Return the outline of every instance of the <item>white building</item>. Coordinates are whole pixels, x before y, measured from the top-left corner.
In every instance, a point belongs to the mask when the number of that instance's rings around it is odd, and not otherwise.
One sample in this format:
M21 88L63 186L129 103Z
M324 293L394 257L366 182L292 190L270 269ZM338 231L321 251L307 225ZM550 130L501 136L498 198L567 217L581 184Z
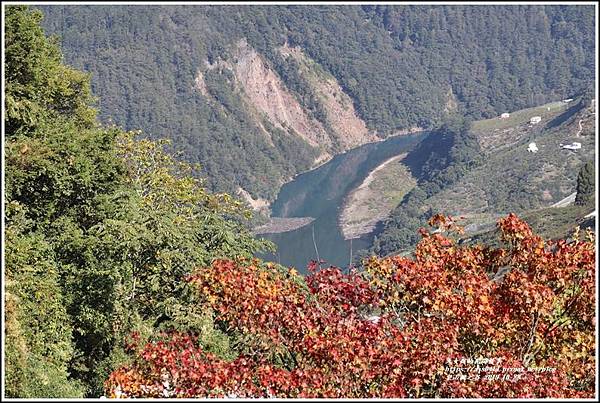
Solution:
M541 117L539 116L535 116L530 119L530 124L536 124L540 122L541 121Z
M535 142L533 142L529 144L527 151L529 152L536 153L538 152L538 148Z
M503 112L500 116L501 119L505 119L510 117L510 114L506 112L504 114Z
M581 143L577 142L573 142L572 144L565 144L567 145L560 144L560 147L564 149L572 150L576 150L581 149L582 146Z

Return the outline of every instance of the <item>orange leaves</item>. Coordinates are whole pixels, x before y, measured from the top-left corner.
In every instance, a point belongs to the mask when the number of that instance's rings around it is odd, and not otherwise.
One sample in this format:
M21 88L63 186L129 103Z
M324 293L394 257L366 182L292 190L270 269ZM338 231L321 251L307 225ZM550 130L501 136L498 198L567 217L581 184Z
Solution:
M311 264L304 284L296 273L255 261L217 261L210 267L199 269L190 278L202 299L231 331L246 334L246 343L254 343L251 356L241 355L233 362L225 362L203 351L192 336L171 334L165 340L139 347L135 337L129 343L137 353L133 365L114 372L106 384L108 395L116 397L211 397L472 397L589 397L593 395L594 366L595 248L591 242L545 241L534 235L528 225L512 214L498 222L507 249L478 246L462 246L438 233L426 236L417 246L414 259L406 257L373 258L364 263L364 271L345 274L338 268L317 269L317 263ZM444 371L448 359L465 359L474 355L502 360L502 368L522 369L524 374L505 380L486 381L481 378L449 379ZM454 222L437 215L432 222L448 229ZM551 373L531 369L541 367L553 367Z
M502 235L502 239L508 242L508 243L515 244L525 239L530 239L533 234L531 229L528 224L521 220L514 214L510 213L507 217L499 220L498 226L501 231Z
M455 232L460 234L464 233L464 229L461 226L457 225L455 220L450 216L444 216L440 214L437 214L430 218L428 222L429 226L437 226L440 231L446 231Z
M260 265L257 261L249 263L237 263L230 261L216 261L211 267L200 269L189 280L199 288L201 296L218 315L218 318L225 321L247 333L257 333L269 339L275 344L287 342L283 335L284 331L298 333L304 322L297 319L298 310L302 310L305 294L296 284L274 269ZM298 324L299 328L294 328L293 324Z

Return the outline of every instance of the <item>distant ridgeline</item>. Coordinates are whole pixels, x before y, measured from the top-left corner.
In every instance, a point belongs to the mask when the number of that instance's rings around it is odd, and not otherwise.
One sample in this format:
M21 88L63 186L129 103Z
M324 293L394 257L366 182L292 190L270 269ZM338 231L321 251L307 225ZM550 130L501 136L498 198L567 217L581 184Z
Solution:
M339 152L410 127L438 127L449 112L459 112L471 119L489 118L510 111L570 97L591 85L594 75L594 6L286 6L122 6L68 6L40 6L46 15L43 23L48 33L59 34L68 64L91 73L102 121L112 120L126 129L141 128L150 137L170 136L187 161L201 163L211 189L233 192L242 188L254 197L272 200L284 181Z

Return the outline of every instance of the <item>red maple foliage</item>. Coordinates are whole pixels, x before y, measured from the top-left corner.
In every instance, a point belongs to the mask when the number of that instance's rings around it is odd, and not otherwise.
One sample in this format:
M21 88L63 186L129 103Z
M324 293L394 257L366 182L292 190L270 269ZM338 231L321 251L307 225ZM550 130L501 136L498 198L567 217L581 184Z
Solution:
M305 281L292 270L284 271L257 261L217 261L210 267L198 269L190 278L207 307L215 311L215 319L226 326L228 331L248 336L246 350L233 361L225 361L203 350L194 335L172 333L163 335L162 339L139 346L135 340L129 345L135 356L131 364L112 373L105 386L110 397L320 397L339 398L386 397L483 397L527 398L538 397L572 398L593 397L595 381L595 248L593 239L546 241L534 234L526 223L511 214L497 223L506 247L462 246L440 232L431 234L425 231L413 257L370 258L364 265L364 271L346 274L334 267L319 270L314 262ZM457 229L449 217L435 216L431 222L447 232Z

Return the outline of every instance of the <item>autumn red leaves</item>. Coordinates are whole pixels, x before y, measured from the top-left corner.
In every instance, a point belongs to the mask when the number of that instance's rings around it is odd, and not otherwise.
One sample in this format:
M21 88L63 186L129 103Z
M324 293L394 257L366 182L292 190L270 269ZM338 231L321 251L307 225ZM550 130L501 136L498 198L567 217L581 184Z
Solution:
M289 270L256 261L217 261L210 267L199 269L189 278L203 301L202 309L212 309L217 324L238 340L238 357L229 362L203 350L194 335L174 332L146 341L130 339L131 363L114 372L106 383L106 394L113 397L408 397L593 397L595 362L595 245L590 233L586 239L546 241L533 234L527 224L511 214L497 224L505 247L461 246L452 238L453 220L437 215L431 222L442 230L432 234L425 232L413 256L366 260L363 271L346 273L335 267L320 269L314 262L306 279ZM477 360L500 364L473 363Z

